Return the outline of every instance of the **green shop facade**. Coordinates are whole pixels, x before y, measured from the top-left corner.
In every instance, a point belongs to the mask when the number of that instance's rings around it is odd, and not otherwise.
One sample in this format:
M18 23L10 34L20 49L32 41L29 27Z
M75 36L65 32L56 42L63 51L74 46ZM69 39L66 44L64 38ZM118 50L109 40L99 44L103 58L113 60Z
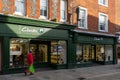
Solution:
M0 72L3 74L15 73L20 72L24 72L24 71L27 67L27 61L26 57L30 49L32 51L34 58L34 67L42 69L42 68L61 69L74 68L76 67L89 66L93 64L115 64L116 62L116 38L115 36L107 35L91 34L87 33L81 33L74 30L75 26L71 25L63 24L56 23L30 19L25 18L21 18L12 16L0 15Z
M76 43L76 59L77 67L93 65L99 65L112 64L116 64L116 47L117 37L115 35L107 34L92 32L77 30L74 30L74 43Z

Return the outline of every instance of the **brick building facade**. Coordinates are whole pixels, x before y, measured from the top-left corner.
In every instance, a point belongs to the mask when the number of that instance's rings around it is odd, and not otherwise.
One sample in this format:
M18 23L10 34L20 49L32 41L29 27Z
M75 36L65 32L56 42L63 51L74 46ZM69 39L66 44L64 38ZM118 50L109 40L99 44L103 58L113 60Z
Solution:
M120 13L119 9L120 9L119 5L120 1L118 0L116 0L115 5L116 3L115 8L116 6L115 11L115 19L116 23L115 21L116 25L116 36L118 36L118 40L116 52L117 56L117 60L116 58L118 65L120 62L120 41L119 43L120 37L120 19L119 15Z
M111 0L112 1L104 0L72 0L0 0L0 30L1 28L0 35L0 57L0 69L1 73L11 73L20 72L24 70L27 66L26 61L26 56L29 50L32 50L35 59L34 60L34 66L37 68L43 68L47 67L56 69L71 68L89 66L91 66L96 63L100 65L111 64L116 64L116 47L115 24L115 1Z

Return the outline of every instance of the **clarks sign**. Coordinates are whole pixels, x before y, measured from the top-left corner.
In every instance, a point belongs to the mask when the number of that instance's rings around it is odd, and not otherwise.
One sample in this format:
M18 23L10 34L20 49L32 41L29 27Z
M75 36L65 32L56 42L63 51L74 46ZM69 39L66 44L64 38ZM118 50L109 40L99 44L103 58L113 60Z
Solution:
M27 32L30 33L28 32L32 33L30 32L35 33L39 31L35 29L31 29L27 27L23 27L22 29L21 27L21 32Z
M19 32L22 33L31 34L29 33L36 34L41 34L46 32L52 29L46 28L35 27L23 26L19 25Z

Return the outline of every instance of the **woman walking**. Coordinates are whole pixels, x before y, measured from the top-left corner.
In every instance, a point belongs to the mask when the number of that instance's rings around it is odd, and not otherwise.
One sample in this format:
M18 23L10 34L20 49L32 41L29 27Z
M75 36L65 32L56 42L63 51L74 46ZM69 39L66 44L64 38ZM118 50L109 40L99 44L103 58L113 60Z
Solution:
M33 64L34 60L33 55L31 50L27 55L27 62L29 67L25 70L25 76L26 76L28 72L30 75L33 75L35 71L34 68Z

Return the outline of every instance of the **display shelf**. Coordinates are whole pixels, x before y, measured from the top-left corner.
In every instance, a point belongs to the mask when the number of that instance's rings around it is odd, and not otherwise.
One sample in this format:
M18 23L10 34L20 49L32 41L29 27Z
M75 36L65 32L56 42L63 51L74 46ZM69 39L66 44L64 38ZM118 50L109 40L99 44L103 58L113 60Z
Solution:
M53 63L58 64L56 63L61 64L63 63L62 57L61 59L61 54L51 54L51 63Z

